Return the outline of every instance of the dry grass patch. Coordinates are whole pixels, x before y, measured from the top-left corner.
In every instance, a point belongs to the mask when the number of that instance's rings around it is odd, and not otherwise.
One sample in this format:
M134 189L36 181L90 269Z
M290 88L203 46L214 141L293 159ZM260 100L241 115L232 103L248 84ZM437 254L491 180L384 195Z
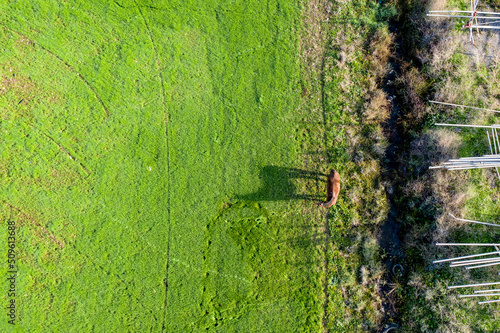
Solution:
M412 111L407 118L412 122L420 122L426 113L426 102L423 98L430 87L430 82L419 71L414 68L408 69L403 68L403 75L397 79L398 83L404 88L404 103L412 109Z
M477 300L460 299L455 295L465 293L447 290L447 285L484 282L493 279L497 272L484 268L470 271L458 268L449 268L445 265L432 265L433 260L481 252L485 249L457 247L437 247L434 242L491 242L497 238L496 230L482 226L456 221L448 213L460 218L490 221L498 214L498 180L494 170L428 170L429 165L437 165L451 158L482 155L487 153L486 133L482 130L434 128L433 123L439 122L477 124L499 123L490 113L460 108L429 105L427 99L466 105L490 108L498 108L500 70L498 55L498 37L489 33L484 33L473 48L467 42L468 36L466 31L455 31L456 20L425 18L425 11L451 9L445 1L437 0L415 3L410 18L416 37L407 37L416 43L413 53L424 66L402 68L406 73L400 80L409 114L405 120L413 120L405 125L412 136L409 146L401 160L407 180L402 191L404 197L401 201L404 213L405 233L404 244L408 261L413 268L403 289L399 294L403 308L403 329L407 331L470 332L483 331L498 331L498 326L493 319L494 307L481 307L476 304ZM417 128L412 124L418 124L422 129Z
M386 93L379 89L374 92L372 97L365 103L364 109L365 121L369 123L381 123L385 121L389 118L390 114L390 103L387 97Z
M438 128L429 131L419 137L411 143L409 154L409 164L414 167L419 175L415 180L406 184L403 193L416 197L429 198L435 197L445 207L457 213L463 201L463 195L468 178L468 174L462 171L434 170L426 171L430 165L437 165L451 158L456 158L461 144L461 138L458 133L446 129Z
M386 74L388 70L388 62L390 57L393 56L393 35L388 32L387 29L378 29L374 34L371 39L369 47L370 57L372 68L372 72L374 76L381 80Z

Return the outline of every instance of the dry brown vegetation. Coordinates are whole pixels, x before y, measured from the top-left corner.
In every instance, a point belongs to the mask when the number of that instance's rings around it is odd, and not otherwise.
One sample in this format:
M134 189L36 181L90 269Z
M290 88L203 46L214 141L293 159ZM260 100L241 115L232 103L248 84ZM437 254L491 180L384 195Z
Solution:
M421 18L413 21L427 39L428 47L419 49L418 55L423 63L428 65L428 70L424 72L411 68L406 71L401 81L405 88L406 104L412 106L411 116L416 122L426 116L440 114L453 123L457 112L453 108L428 105L425 97L439 101L492 108L498 107L499 86L497 82L500 77L498 47L493 41L499 36L483 32L477 48L471 47L467 40L466 33L458 33L453 30L449 21L441 20L434 21ZM410 156L418 159L420 173L422 168L458 156L458 149L463 144L460 130L450 129L431 129L418 137L411 143ZM447 209L459 214L458 210L462 207L467 184L470 179L467 173L438 171L432 173L428 173L409 185L414 188L422 188L422 182L431 184L432 192ZM461 121L479 124L483 124L491 118L491 114L483 111L475 111L462 114L466 119ZM429 1L429 10L441 10L445 8L445 1ZM473 54L466 53L473 50ZM433 92L428 92L431 87Z
M389 69L389 58L394 55L393 49L394 45L393 38L394 40L394 36L385 29L378 29L373 35L370 40L369 50L370 56L370 61L372 69L372 73L379 81L384 78L387 73Z
M366 116L366 121L380 124L388 119L390 115L390 104L386 94L381 90L376 90L373 94L365 104L364 108L364 112Z
M435 170L431 172L425 172L430 165L436 165L445 160L456 157L461 140L458 134L445 129L433 129L415 139L411 144L409 154L409 163L414 165L420 175L415 179L407 183L403 189L403 193L408 196L422 199L417 206L416 201L410 201L411 209L427 209L432 206L438 206L445 207L441 216L437 216L437 230L431 229L424 225L421 229L417 224L412 233L407 235L405 239L406 246L419 246L419 240L423 237L428 237L434 241L443 241L444 237L448 234L447 230L451 225L442 223L447 219L447 213L451 212L457 216L464 216L464 205L469 177L467 172L452 172L445 170ZM427 248L423 245L422 250L428 252ZM434 250L428 258L435 256Z
M321 297L325 311L323 317L323 329L331 331L347 331L376 330L384 317L380 286L384 284L385 269L381 262L376 230L387 218L388 208L385 185L381 180L383 169L383 160L388 144L382 126L390 117L390 99L380 87L389 70L388 62L393 52L393 35L388 32L387 22L376 23L376 11L369 1L332 2L328 1L313 1L307 3L307 14L304 18L306 34L301 39L301 50L304 75L303 80L298 88L303 97L303 104L300 109L304 128L297 134L310 137L303 147L309 153L304 156L304 168L326 174L333 168L340 172L342 184L338 202L322 217L312 209L305 212L321 221L315 227L318 250L323 251L324 257L320 271L323 275L324 293ZM305 188L316 188L323 196L325 183L307 179L301 186ZM361 17L357 16L358 11L362 13ZM340 17L348 18L345 22Z
M433 0L420 2L415 1L409 19L412 27L411 36L407 36L407 43L414 45L411 55L416 62L403 64L403 74L398 81L405 104L405 113L401 116L408 141L406 150L400 155L401 174L405 177L401 191L403 197L400 201L404 214L402 221L405 229L403 242L412 270L405 284L398 291L403 311L404 330L413 331L466 332L481 331L497 331L494 318L498 315L493 307L479 307L474 300L459 299L456 292L449 291L446 286L454 284L483 282L496 276L496 270L486 268L469 271L457 268L447 268L443 265L432 265L433 260L484 251L480 249L435 246L434 242L487 242L495 234L494 230L456 221L447 214L451 213L457 217L487 220L497 219L498 181L493 170L458 171L428 170L428 166L439 164L447 159L488 153L485 132L452 128L436 128L434 122L485 124L497 121L491 113L428 104L427 99L459 104L492 108L500 107L498 40L498 34L483 31L475 46L469 45L467 32L454 30L455 20L427 18L423 15L428 10L450 9L445 1Z

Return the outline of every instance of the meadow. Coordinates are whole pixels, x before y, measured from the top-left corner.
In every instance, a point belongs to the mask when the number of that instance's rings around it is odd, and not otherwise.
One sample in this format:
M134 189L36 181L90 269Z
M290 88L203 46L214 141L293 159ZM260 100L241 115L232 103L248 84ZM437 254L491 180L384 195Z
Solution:
M348 4L307 1L129 1L99 2L9 1L0 4L0 211L2 244L8 237L8 223L16 225L16 326L9 324L6 315L0 322L1 331L26 332L161 332L236 331L277 332L375 329L383 317L379 289L384 272L376 239L377 230L389 210L381 175L386 142L381 125L388 117L386 98L378 87L385 73L391 42L386 23L395 8L360 0ZM342 174L344 194L330 211L319 210L314 204L325 196L325 176L334 167ZM0 272L7 275L7 246L3 246ZM6 285L0 296L4 305L10 301ZM339 13L350 23L327 19Z
M14 220L18 227L19 272L17 282L18 318L17 331L187 331L213 328L275 330L308 325L310 289L302 288L310 273L306 266L287 264L310 254L289 245L298 234L287 207L293 189L286 171L295 162L294 111L298 99L294 89L298 76L296 27L300 7L294 2L208 2L204 1L155 3L127 1L105 3L29 1L2 5L1 45L2 173L2 221ZM262 183L262 177L277 179L271 184Z

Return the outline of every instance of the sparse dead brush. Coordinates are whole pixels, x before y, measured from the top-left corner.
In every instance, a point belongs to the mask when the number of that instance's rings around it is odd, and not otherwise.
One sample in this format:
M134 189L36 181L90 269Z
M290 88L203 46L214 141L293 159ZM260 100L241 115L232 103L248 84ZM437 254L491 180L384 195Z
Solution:
M371 62L372 66L372 72L374 76L381 80L386 74L388 70L388 62L389 58L393 55L393 35L388 32L387 29L378 29L374 34L371 39L369 47L370 57Z
M412 68L407 70L403 70L403 75L396 81L404 87L404 93L403 95L405 104L410 107L411 107L412 111L409 116L409 120L414 121L419 121L426 114L425 110L426 102L423 97L427 92L430 86L430 82L417 70L414 68Z
M433 190L439 201L443 203L444 208L456 212L461 212L465 198L464 193L467 193L466 187L467 182L471 180L468 171L464 171L452 172L445 170L439 171L434 173L433 180Z
M430 0L432 1L428 1L428 10L431 11L439 11L446 10L448 1L444 0Z
M482 33L475 46L469 45L467 31L456 31L458 20L450 19L429 18L424 15L429 10L462 9L451 7L459 3L441 0L413 1L411 8L409 34L403 37L411 52L423 65L408 61L408 66L402 65L403 74L397 82L403 94L406 111L403 127L410 133L409 147L400 158L402 173L408 180L404 181L402 205L405 235L403 243L409 260L416 264L412 269L408 282L398 294L404 303L403 318L405 331L469 332L478 331L495 331L491 307L477 306L477 300L457 298L457 293L447 289L447 285L486 282L497 274L487 268L472 270L448 268L446 264L432 265L433 260L453 257L487 251L482 248L435 246L435 242L489 242L496 239L496 230L490 231L487 227L455 220L448 213L457 217L489 222L497 218L498 180L495 170L452 171L448 170L428 170L429 165L437 165L449 159L487 153L486 133L467 129L450 129L436 128L432 123L444 123L482 124L499 123L491 113L456 107L446 107L428 104L427 100L432 100L493 109L500 108L500 71L498 34Z
M425 195L429 192L430 188L429 184L424 180L426 179L418 178L405 186L403 189L403 193L408 196L420 197Z
M370 273L369 269L365 266L363 264L360 269L361 281L361 285L365 287L368 286L368 285L370 281Z
M436 128L423 134L411 142L409 153L409 161L410 165L414 165L419 168L419 172L426 169L431 165L437 164L451 158L457 157L458 152L461 142L460 136L455 132L441 128ZM419 186L422 187L421 183Z
M455 52L460 43L458 36L451 35L447 32L442 32L446 35L441 38L437 40L430 50L430 63L432 67L432 72L434 73L451 72L453 69L453 64L450 60Z
M427 171L429 166L438 164L448 159L457 157L458 150L461 141L458 133L440 128L429 131L411 143L409 163L415 169L417 176L415 180L406 184L403 190L408 199L408 205L411 210L433 214L434 207L443 207L442 213L436 216L435 228L430 228L428 224L414 224L411 232L405 238L405 245L410 248L419 248L420 255L430 261L435 255L435 248L429 248L428 244L429 240L438 241L444 241L449 233L449 229L453 224L449 223L448 211L458 215L463 214L464 201L466 197L466 190L467 172L451 172L447 170L437 170ZM423 239L427 240L422 244Z
M369 138L372 142L371 152L374 154L374 157L379 158L383 158L385 155L386 151L389 146L389 143L383 133L382 127L380 125L376 125L376 126L375 130L371 132Z
M437 129L430 131L430 135L435 141L435 153L434 158L447 159L457 155L459 146L461 142L460 136L455 132L453 132L447 129Z
M390 114L390 104L387 98L387 95L382 90L378 89L373 94L369 100L365 103L364 112L365 117L365 121L371 123L380 123L385 121L389 118Z
M339 69L343 69L347 68L349 63L351 63L355 60L356 52L356 47L358 47L361 45L355 45L348 43L344 43L341 39L337 41L337 42L340 48L340 50L338 54L337 65Z
M426 288L426 286L421 275L415 272L411 272L409 280L408 285L414 289L415 295L416 297L420 297L424 295Z

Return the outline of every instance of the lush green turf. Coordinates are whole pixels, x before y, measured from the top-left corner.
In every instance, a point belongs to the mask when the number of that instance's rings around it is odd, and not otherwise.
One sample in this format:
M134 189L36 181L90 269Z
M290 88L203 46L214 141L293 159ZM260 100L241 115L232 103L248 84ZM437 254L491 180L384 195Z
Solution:
M56 1L19 1L0 4L0 40L1 180L2 244L7 236L7 221L14 221L18 229L17 323L13 331L94 331L98 332L195 331L308 331L320 329L320 303L315 297L320 291L315 254L293 198L298 195L289 168L296 166L295 112L300 94L296 91L299 73L297 31L300 25L300 5L289 1L172 1L154 2L125 0L116 2ZM3 245L1 265L4 274L7 248ZM2 316L0 330L13 329ZM8 302L7 291L1 293L3 303Z

